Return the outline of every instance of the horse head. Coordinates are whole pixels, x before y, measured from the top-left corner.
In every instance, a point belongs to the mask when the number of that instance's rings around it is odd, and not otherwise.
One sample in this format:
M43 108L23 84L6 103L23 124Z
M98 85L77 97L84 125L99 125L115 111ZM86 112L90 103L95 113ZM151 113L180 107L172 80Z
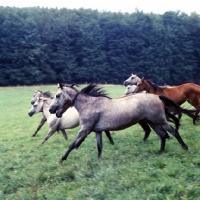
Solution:
M28 113L28 114L31 118L32 115L39 113L37 112L42 112L43 108L44 101L39 98L41 97L37 97L37 99L32 106L32 107Z
M134 93L135 89L137 86L135 85L128 85L126 88L126 89L124 94L127 95L131 93Z
M136 85L141 79L135 74L136 75L132 74L127 80L125 80L123 84L126 86L129 85Z
M32 99L31 102L32 105L36 102L38 97L40 97L40 96L42 93L42 91L38 90L34 90L34 94Z
M63 113L70 107L73 106L73 99L68 95L68 91L71 89L74 89L73 86L67 86L60 83L58 85L58 90L55 95L53 100L50 106L49 111L52 114L57 114L55 115L59 118L61 118Z

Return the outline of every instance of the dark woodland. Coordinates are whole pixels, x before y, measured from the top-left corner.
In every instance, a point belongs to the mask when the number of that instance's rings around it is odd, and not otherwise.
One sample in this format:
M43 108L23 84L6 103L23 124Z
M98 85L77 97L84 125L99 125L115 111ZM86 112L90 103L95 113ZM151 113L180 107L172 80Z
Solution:
M122 84L132 73L144 76L158 84L178 85L183 83L190 82L200 84L200 14L194 13L189 15L179 11L175 12L170 11L163 14L146 13L137 10L133 13L125 13L99 12L98 10L84 9L54 9L35 7L30 8L0 7L0 86L34 85L45 84L55 84L59 82L70 83L89 83L93 82L98 83Z

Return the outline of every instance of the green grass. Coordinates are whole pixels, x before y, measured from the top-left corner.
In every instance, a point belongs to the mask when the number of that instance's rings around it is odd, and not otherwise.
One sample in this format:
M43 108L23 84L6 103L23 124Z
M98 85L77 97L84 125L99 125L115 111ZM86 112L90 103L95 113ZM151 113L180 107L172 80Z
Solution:
M44 91L50 90L53 94L57 91L57 85L50 86L16 87L0 88L0 195L0 199L13 200L35 200L39 199L58 200L114 200L128 199L151 200L190 200L199 199L200 195L200 125L192 125L192 120L184 115L181 121L180 134L185 142L189 147L189 151L183 150L175 138L167 140L165 153L159 155L158 153L160 142L157 136L153 131L146 142L142 141L144 133L140 126L136 125L127 129L113 133L114 146L109 144L108 140L104 134L103 141L103 151L102 158L98 159L97 154L95 135L91 133L77 150L73 150L70 154L67 160L60 165L57 163L77 134L79 127L67 131L69 140L65 141L61 133L56 133L43 145L39 145L48 131L48 127L46 123L35 138L31 137L38 125L41 118L41 114L36 115L31 118L27 114L31 107L30 102L35 88ZM121 97L126 88L120 85L114 86L105 84L104 89L109 93L111 97Z

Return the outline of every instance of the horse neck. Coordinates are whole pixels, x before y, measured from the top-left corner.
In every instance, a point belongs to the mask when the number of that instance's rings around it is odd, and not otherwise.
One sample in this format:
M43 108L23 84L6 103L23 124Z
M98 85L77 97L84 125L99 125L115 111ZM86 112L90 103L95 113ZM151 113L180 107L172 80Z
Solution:
M136 80L136 84L140 82L141 80L137 75Z
M74 106L78 112L80 112L81 108L85 107L83 106L85 102L87 102L89 100L88 97L87 97L84 95L80 93L77 97L75 101L74 102Z
M52 99L48 99L50 100L46 102L44 102L43 107L43 113L46 118L47 118L52 114L49 112L49 108L52 101Z
M152 85L148 83L148 87L147 88L149 89L145 90L149 93L154 94L162 94L163 92L162 91L163 89L158 86L153 87Z
M74 106L79 113L83 110L85 110L85 106L89 105L90 103L90 106L93 102L97 103L97 99L98 97L87 96L80 93L77 97L74 103Z

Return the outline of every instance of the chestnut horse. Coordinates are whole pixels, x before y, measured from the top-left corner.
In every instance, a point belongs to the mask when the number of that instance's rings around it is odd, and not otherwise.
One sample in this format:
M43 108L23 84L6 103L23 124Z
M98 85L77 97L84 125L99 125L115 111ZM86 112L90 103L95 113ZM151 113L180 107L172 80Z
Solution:
M134 91L134 93L137 93L144 90L148 92L146 93L150 93L158 95L164 95L174 101L176 104L181 105L187 101L188 102L198 111L200 110L200 86L196 84L192 83L186 83L178 86L170 87L160 87L154 83L148 80L144 80L146 79L143 77L140 82L138 82L137 86Z

